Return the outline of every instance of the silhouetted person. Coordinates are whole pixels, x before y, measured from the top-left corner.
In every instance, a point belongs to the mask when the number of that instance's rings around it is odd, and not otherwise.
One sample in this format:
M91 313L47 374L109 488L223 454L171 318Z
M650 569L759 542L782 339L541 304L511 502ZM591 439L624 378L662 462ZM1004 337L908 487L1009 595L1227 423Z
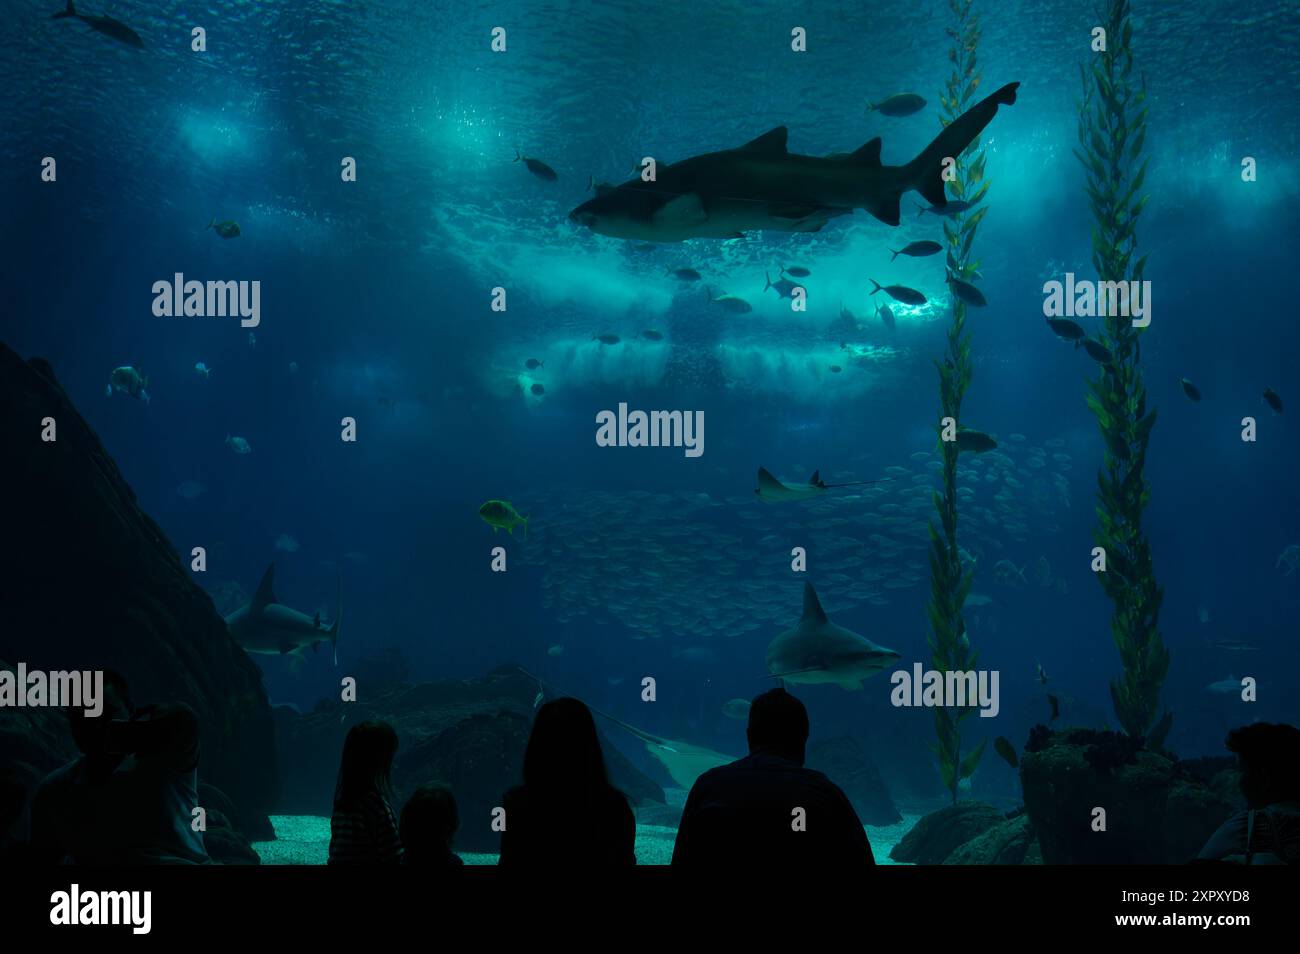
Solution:
M1228 750L1237 754L1241 771L1240 787L1249 808L1232 816L1209 838L1197 860L1260 864L1300 863L1300 730L1285 724L1256 723L1230 731L1225 743Z
M399 824L400 837L404 852L403 863L408 866L444 868L461 866L464 862L451 848L460 824L457 804L451 790L445 785L427 784L419 787L402 808Z
M92 718L79 706L68 709L71 734L82 756L47 776L34 794L31 811L32 855L37 862L88 865L210 864L201 832L193 831L193 809L198 806L199 722L193 710L183 703L168 703L136 709L131 704L127 681L117 672L104 671L103 712Z
M501 838L500 865L575 866L591 867L635 865L635 820L625 795L610 784L593 718L584 703L570 697L547 702L538 709L524 757L523 784L505 793L506 826Z
M845 794L823 774L803 767L809 724L805 706L783 689L773 689L752 700L747 731L750 755L735 762L704 772L689 793L677 834L672 863L683 865L768 868L786 866L871 865L875 862L864 828Z
M391 768L398 746L398 738L392 726L385 722L368 721L352 726L345 740L334 798L328 863L344 865L375 865L398 864L402 861L403 848L392 806Z

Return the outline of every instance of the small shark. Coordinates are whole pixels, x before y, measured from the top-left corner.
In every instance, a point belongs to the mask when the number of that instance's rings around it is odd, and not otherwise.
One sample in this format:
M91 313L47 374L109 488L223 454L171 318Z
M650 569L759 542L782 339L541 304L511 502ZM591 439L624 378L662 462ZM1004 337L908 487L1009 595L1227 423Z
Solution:
M876 644L858 634L830 622L820 603L811 583L805 582L803 613L797 626L777 636L769 645L766 656L766 664L771 676L796 684L818 684L833 683L850 690L861 689L861 681L892 665L901 658L899 653Z
M334 623L328 626L321 620L319 612L312 617L279 603L273 591L274 562L268 568L251 602L225 618L228 628L235 640L249 653L276 655L295 655L300 659L304 658L303 651L309 647L316 651L320 643L329 642L333 650L333 661L337 667L337 641L342 612L340 588Z
M999 106L1015 104L1018 84L1011 82L951 122L915 159L903 166L882 166L880 138L872 139L853 153L816 157L787 152L787 127L779 126L740 147L696 156L657 169L654 182L638 177L596 195L571 211L570 220L606 236L652 242L676 242L694 238L737 238L750 229L816 233L832 218L863 209L892 227L900 223L900 199L905 192L916 189L935 209L946 206L944 162L960 155L992 120Z
M1241 680L1234 676L1229 676L1228 678L1209 684L1205 688L1208 692L1219 695L1237 695L1241 693L1243 688Z
M68 18L80 19L92 29L126 45L142 49L144 45L141 37L125 24L107 15L83 15L76 12L74 7L73 0L67 0L66 9L51 15L51 19Z
M875 484L892 478L836 484L827 484L820 479L819 471L814 471L807 484L792 486L782 482L760 465L757 476L758 487L754 490L759 499L767 503L808 500L818 496L832 488Z

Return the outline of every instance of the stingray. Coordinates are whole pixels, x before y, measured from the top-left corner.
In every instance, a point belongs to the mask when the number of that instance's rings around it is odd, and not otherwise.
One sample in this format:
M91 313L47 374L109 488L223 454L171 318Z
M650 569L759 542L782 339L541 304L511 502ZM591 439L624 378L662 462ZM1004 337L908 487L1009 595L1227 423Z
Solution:
M769 503L775 502L808 500L819 496L828 490L840 487L870 485L889 480L893 478L837 484L827 484L820 479L819 471L814 471L806 485L789 485L782 482L760 465L757 476L758 486L754 491L760 500Z
M701 774L711 769L737 761L738 757L721 753L687 742L659 737L636 727L588 705L593 713L617 725L643 742L648 752L664 766L675 783L689 791ZM519 666L521 672L538 682L539 686L545 685L545 681Z

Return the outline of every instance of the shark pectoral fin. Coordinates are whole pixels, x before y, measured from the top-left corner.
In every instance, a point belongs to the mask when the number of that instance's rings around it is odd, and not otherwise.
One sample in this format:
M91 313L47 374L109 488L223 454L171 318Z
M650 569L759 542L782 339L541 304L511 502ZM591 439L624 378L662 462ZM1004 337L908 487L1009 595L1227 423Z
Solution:
M773 673L768 674L769 678L775 678L779 679L788 677L794 675L823 671L825 667L819 666L811 666L804 668Z
M709 219L700 194L692 192L677 196L664 204L653 214L653 225L658 226L678 226L683 227L701 224Z
M901 215L900 205L901 195L896 194L891 196L885 196L871 206L866 208L867 212L881 221L892 226L900 225Z

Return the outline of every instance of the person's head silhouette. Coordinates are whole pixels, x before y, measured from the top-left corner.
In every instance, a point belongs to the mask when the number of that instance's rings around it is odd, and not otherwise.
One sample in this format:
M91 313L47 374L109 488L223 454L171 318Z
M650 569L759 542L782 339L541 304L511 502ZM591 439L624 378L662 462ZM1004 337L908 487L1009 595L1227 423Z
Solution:
M345 740L335 794L335 809L353 809L366 794L376 790L386 798L391 799L391 769L398 746L398 738L394 729L389 723L378 721L368 721L357 724L350 729Z
M448 851L460 826L457 803L449 786L438 784L425 784L416 789L401 811L399 826L400 837L406 852L406 862L410 864L437 859Z
M524 755L523 774L524 786L536 795L557 794L567 791L588 791L610 787L606 767L592 714L582 702L573 698L561 698L546 703L537 710L531 734Z
M751 703L747 732L750 752L777 755L802 765L805 760L805 749L809 731L809 722L806 708L802 702L782 688L776 688L757 696Z
M1287 724L1256 723L1232 730L1228 735L1225 743L1228 750L1238 755L1241 770L1240 787L1250 807L1259 808L1278 802L1300 800L1300 730Z

